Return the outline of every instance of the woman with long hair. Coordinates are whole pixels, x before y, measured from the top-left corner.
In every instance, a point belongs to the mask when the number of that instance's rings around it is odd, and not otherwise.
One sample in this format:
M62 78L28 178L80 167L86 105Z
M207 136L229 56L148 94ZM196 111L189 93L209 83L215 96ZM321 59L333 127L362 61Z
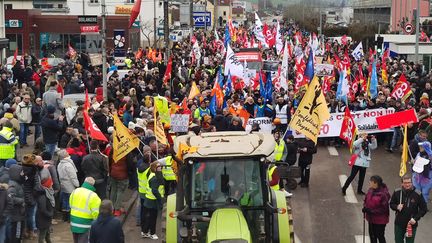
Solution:
M376 175L371 176L369 183L370 187L365 197L364 202L364 206L362 210L367 221L369 225L369 234L371 243L385 243L385 229L386 225L389 221L389 205L390 195L387 187L380 176Z

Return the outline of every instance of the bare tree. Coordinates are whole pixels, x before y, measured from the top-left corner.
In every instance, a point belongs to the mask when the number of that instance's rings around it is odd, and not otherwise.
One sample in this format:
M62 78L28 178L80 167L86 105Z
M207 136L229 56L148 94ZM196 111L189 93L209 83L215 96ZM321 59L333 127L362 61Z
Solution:
M145 39L144 41L146 45L147 43L149 47L153 47L153 44L155 44L151 41L154 40L153 36L154 28L153 21L149 21L142 21L141 24L140 28L141 32ZM159 46L160 48L160 43L162 39L161 36L157 36L156 42L156 46Z

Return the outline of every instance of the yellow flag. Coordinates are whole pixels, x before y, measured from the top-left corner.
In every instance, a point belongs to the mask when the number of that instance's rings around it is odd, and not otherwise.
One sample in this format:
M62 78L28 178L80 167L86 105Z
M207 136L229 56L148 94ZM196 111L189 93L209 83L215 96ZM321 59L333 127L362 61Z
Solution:
M200 92L195 82L193 82L191 88L188 98L188 100L191 100L197 96L200 95Z
M157 109L157 110L159 113L160 122L167 124L170 124L170 111L168 105L168 101L165 97L159 96L155 96L154 99L154 104Z
M124 125L120 120L116 114L113 117L114 124L113 141L113 160L116 162L125 156L129 153L134 149L139 147L140 142L138 137L134 134L130 132L128 128L124 126Z
M406 174L407 170L408 154L408 147L407 130L407 126L405 123L404 128L404 132L403 143L401 160L399 176L401 177Z
M199 147L193 146L191 147L186 144L182 143L180 143L179 146L178 151L176 155L176 157L177 157L183 160L183 156L186 154L190 153L194 153L197 152L198 148Z
M385 84L388 84L388 78L387 71L384 69L382 69L382 79Z
M330 116L326 101L322 92L320 84L317 77L315 76L309 85L307 90L290 122L289 126L295 130L301 133L316 143L317 142L317 138L320 132L321 126Z
M158 115L158 111L156 105L154 108L154 130L155 136L158 142L162 144L168 144L168 141L165 135L164 129L161 122L160 121Z

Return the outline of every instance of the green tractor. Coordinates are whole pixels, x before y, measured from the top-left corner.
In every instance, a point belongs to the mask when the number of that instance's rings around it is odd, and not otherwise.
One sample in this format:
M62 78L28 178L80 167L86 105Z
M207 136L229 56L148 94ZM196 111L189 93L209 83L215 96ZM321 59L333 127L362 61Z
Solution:
M163 242L172 243L188 242L207 243L253 243L257 242L289 243L293 242L292 222L291 211L283 192L271 189L268 184L268 172L267 168L270 163L267 158L272 155L275 145L274 138L269 134L237 132L219 132L215 133L205 133L198 136L192 135L186 135L177 137L173 148L178 148L180 143L197 148L196 152L185 154L183 158L184 163L178 168L177 192L168 196L162 215L162 226Z

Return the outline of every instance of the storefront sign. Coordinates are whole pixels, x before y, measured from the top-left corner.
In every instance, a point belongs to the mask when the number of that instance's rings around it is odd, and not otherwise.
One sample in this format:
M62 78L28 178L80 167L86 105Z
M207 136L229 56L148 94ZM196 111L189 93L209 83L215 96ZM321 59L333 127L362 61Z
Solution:
M99 33L99 26L95 25L93 27L93 25L91 26L80 26L81 33Z
M78 16L78 23L97 24L98 22L98 17L95 15L89 15L87 16Z
M131 14L133 5L132 6L126 5L118 5L116 6L115 7L115 14L129 14L127 15Z
M394 108L390 108L388 109L373 109L361 111L351 112L358 130L358 134L364 132L369 133L388 132L393 131L389 129L383 130L379 130L376 118L383 115L394 114ZM322 125L319 137L339 137L343 119L345 114L342 112L340 113L332 113L329 119ZM292 134L296 137L303 137L303 135L295 131Z
M194 27L206 27L204 26L210 27L212 23L211 22L211 12L193 12Z
M20 20L6 20L5 23L5 27L8 28L21 28L23 26L23 22Z

